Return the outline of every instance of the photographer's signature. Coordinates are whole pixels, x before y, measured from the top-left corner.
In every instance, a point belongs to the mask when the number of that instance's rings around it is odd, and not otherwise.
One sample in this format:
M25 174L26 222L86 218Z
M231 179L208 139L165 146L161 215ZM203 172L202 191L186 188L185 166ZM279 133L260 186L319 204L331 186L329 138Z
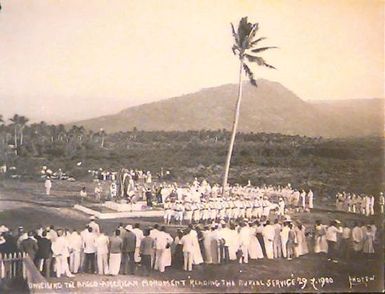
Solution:
M349 286L351 290L353 287L362 285L366 287L368 287L368 285L369 283L374 281L375 279L375 275L367 276L350 276L349 274Z

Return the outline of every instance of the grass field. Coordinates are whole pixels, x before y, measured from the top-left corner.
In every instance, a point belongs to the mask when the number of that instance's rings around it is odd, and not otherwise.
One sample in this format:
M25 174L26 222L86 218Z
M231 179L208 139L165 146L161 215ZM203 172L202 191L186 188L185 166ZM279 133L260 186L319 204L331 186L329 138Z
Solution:
M377 253L372 259L361 257L348 260L342 260L337 264L328 262L325 256L312 253L291 261L283 260L263 260L253 261L247 265L243 264L196 266L191 274L172 268L167 268L165 273L155 272L150 278L144 277L140 268L135 276L102 277L80 274L72 279L50 279L49 283L55 283L61 292L97 292L101 293L130 292L178 292L189 292L193 291L210 292L283 292L302 291L311 292L358 291L367 292L382 289L383 246L382 242L376 245ZM58 227L65 227L82 229L88 221L88 216L72 209L72 205L78 201L76 197L80 188L85 185L91 188L93 184L89 182L54 182L51 196L45 196L42 182L28 182L16 180L3 180L0 189L0 223L16 229L20 224L28 230L35 228L39 225L47 225L52 224ZM326 222L334 217L344 221L362 220L366 222L372 219L361 216L338 212L332 210L332 205L319 201L322 209L315 209L312 213L294 214L291 218L301 220L307 228L313 227L315 219L320 219ZM139 221L143 226L149 226L163 221L159 218L102 220L98 221L105 232L110 233L121 222L132 224ZM355 277L367 277L372 280L366 283L358 283L351 285L349 281ZM172 225L167 228L174 236L177 226ZM382 240L382 230L378 229L380 233L379 239ZM309 240L309 247L312 247L312 240Z

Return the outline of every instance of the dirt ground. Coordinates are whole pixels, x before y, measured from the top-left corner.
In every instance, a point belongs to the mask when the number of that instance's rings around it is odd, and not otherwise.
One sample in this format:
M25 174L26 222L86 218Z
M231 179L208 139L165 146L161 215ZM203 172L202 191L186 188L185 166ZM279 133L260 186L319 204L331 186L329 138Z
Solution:
M140 267L135 276L119 276L115 277L80 274L71 279L50 279L47 285L35 285L33 287L48 288L48 292L55 291L63 293L80 293L87 292L110 293L123 292L136 293L162 293L199 292L203 293L214 292L218 293L249 292L358 292L380 291L383 287L383 243L379 242L375 245L377 253L371 258L360 256L345 260L341 259L337 264L328 262L326 256L312 253L290 261L286 260L261 260L253 261L248 264L231 263L227 265L204 265L194 266L193 272L188 273L172 268L167 268L165 273L154 272L150 277L145 277ZM85 185L91 190L93 183L61 182L54 182L51 196L44 195L43 182L21 182L17 180L1 181L0 188L0 223L12 228L16 228L21 225L27 230L35 228L40 225L46 226L52 224L58 227L83 228L88 220L88 216L71 208L78 201L77 196L81 187ZM350 222L356 220L367 222L373 220L377 222L379 229L379 240L383 240L381 223L383 218L371 218L323 209L307 213L291 215L293 219L299 219L309 228L313 226L316 219L320 219L326 222L332 218ZM98 221L105 232L110 233L115 229L120 222L132 224L139 221L143 227L163 222L160 218L138 218L130 219L102 220ZM167 228L174 235L177 227L173 225ZM312 240L309 240L309 247L312 248Z

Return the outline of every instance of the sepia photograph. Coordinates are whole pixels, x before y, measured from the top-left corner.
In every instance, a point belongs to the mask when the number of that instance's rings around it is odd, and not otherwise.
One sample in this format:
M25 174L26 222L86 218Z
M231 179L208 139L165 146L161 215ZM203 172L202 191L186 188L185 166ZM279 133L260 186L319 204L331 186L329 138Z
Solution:
M0 0L0 293L317 293L384 293L385 121L385 0L375 0Z

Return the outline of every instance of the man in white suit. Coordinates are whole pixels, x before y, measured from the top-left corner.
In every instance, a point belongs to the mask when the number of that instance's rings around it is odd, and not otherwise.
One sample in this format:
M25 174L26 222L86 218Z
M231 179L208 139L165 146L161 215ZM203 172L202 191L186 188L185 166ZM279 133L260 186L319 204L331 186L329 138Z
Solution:
M262 233L264 241L266 253L268 259L273 259L274 255L273 252L273 243L275 235L275 230L274 226L271 225L269 220L267 220L265 225L262 231Z
M193 236L190 234L191 232L189 228L187 232L181 239L180 244L182 244L183 248L182 247L184 258L184 264L183 269L186 271L192 271L193 258L194 248L195 244Z
M82 248L82 239L80 235L77 231L75 228L68 238L69 242L70 250L70 271L75 274L78 273L80 265L80 261Z
M239 234L239 241L240 249L242 252L242 256L239 261L239 263L248 263L248 256L249 254L248 250L250 241L250 231L248 226L246 223L242 222L241 224L241 228Z
M105 234L101 233L96 237L95 241L96 249L97 264L98 272L99 275L105 275L109 274L108 263L108 258L109 238Z
M51 247L53 254L54 259L55 257L56 271L56 275L59 279L64 274L68 277L72 277L75 275L72 275L69 269L68 261L69 253L69 247L68 243L66 239L63 235L63 231L61 229L57 231L58 236L55 241L52 242L52 247Z

